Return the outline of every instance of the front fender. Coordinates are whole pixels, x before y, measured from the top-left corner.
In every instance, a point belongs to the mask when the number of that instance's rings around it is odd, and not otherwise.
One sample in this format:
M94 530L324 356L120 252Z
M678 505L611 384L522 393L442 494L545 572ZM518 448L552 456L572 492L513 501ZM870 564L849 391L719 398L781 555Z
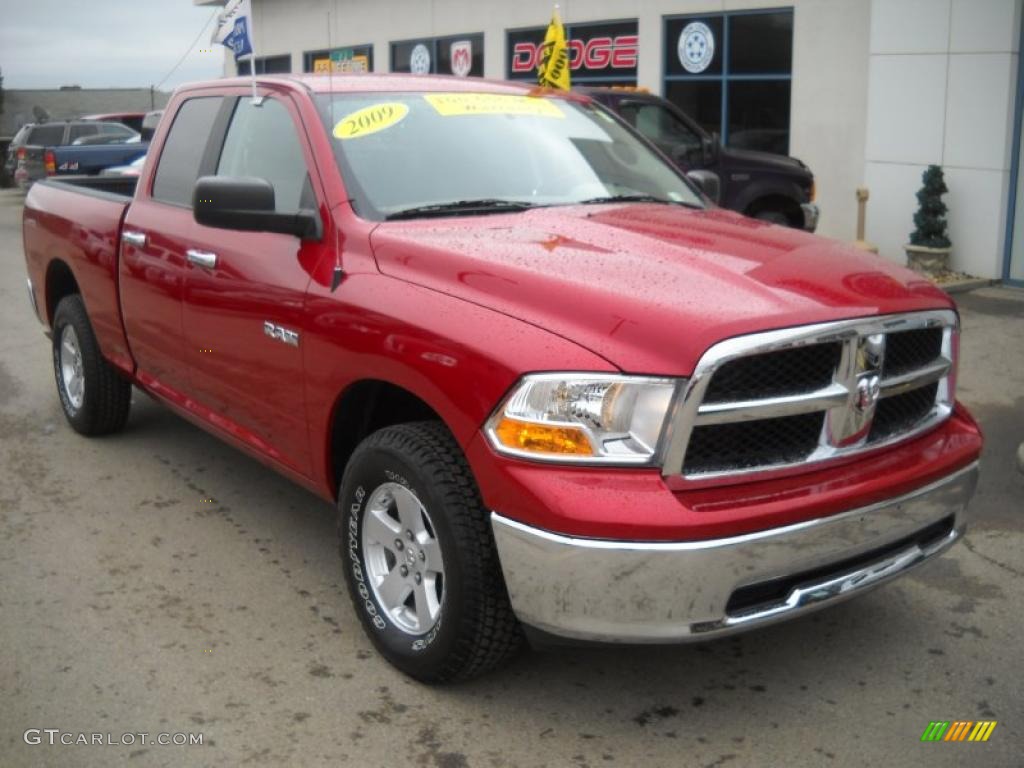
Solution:
M333 411L339 395L360 379L375 379L397 386L415 395L439 414L464 451L501 398L524 372L561 370L616 372L606 360L559 336L493 310L436 291L377 273L351 274L335 292L315 284L307 299L307 323L303 341L306 374L306 397L312 444L326 448L314 451L314 474L327 493L332 493L329 445Z

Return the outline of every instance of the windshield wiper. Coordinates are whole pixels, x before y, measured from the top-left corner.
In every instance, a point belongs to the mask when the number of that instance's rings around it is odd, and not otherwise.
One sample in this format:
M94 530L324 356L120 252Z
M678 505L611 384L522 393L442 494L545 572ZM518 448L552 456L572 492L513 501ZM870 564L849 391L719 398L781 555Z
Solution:
M613 203L632 202L642 202L675 205L699 209L704 208L700 204L663 198L648 194L622 194L608 196L591 198L580 201L576 204L583 205Z
M437 216L443 216L452 214L475 215L494 213L523 211L536 206L532 202L508 200L493 198L485 198L473 200L462 200L419 206L401 210L386 216L386 220L393 220Z

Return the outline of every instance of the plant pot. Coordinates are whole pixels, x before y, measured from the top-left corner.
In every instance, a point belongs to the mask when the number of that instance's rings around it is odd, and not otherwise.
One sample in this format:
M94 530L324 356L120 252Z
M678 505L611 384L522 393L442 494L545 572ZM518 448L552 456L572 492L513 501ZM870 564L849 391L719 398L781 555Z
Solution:
M939 275L950 270L949 259L952 247L937 248L907 244L904 246L907 256L907 265L912 269L922 274L930 276Z

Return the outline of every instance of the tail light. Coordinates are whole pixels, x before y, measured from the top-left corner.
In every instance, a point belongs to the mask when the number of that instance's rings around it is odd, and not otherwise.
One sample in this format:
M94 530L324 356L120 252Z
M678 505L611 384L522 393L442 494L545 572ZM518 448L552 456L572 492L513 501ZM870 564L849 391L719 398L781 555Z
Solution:
M46 150L44 154L44 166L47 175L54 175L56 172L55 156L52 150Z
M23 161L26 155L26 151L25 147L19 147L17 150L16 155L17 161Z

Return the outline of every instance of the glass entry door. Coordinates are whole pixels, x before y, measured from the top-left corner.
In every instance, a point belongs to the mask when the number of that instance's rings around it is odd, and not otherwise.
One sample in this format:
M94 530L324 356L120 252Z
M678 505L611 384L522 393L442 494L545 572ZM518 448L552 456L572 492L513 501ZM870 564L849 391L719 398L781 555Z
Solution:
M1016 140L1013 149L1013 163L1011 167L1009 222L1005 271L1004 277L1017 284L1024 285L1024 20L1022 20L1019 52L1015 123L1014 127Z
M1018 127L1018 146L1016 154L1017 158L1015 203L1010 213L1013 218L1009 255L1008 273L1007 277L1013 281L1024 282L1024 131Z

